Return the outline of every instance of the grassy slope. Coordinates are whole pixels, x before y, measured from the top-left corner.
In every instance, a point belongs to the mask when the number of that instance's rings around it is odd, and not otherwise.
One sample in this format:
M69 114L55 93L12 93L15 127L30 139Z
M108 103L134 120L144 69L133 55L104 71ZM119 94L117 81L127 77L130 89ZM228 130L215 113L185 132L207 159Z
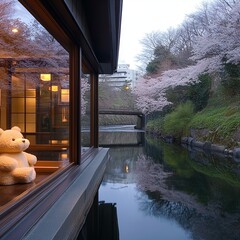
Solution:
M209 100L208 106L200 112L194 115L194 116L188 127L191 128L203 129L204 128L209 130L209 134L205 138L199 140L208 140L215 143L219 143L224 144L230 146L228 147L239 145L238 140L234 136L239 129L240 131L240 96L236 96L231 98L225 99L227 98L223 99L219 96L213 98Z
M188 133L190 128L199 129L209 129L209 135L199 136L197 140L204 141L210 141L217 144L221 144L230 147L240 146L240 95L234 97L228 98L221 96L223 95L216 96L216 95L212 98L210 98L207 107L200 112L196 113L186 127ZM148 122L146 129L151 132L159 133L163 133L163 118L159 118ZM239 135L238 139L236 136L235 136L237 131ZM171 134L170 132L168 133L165 132L164 134Z

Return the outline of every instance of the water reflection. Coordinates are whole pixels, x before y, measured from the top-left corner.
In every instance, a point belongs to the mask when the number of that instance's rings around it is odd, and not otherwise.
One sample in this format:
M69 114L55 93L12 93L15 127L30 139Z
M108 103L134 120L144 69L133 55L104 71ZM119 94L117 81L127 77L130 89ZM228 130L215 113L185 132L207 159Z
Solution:
M147 139L145 143L144 147L132 147L110 148L110 154L111 158L100 190L100 200L103 200L117 203L119 222L120 240L143 239L204 239L208 240L221 239L239 239L240 233L240 168L238 164L229 159L222 158L221 156L211 156L207 155L203 152L189 152L185 149L181 147L167 144L151 139Z

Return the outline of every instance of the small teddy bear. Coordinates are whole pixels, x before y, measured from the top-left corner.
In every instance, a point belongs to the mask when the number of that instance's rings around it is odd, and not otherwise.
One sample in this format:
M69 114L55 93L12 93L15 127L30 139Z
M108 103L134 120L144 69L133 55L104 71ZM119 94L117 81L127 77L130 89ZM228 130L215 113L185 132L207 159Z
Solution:
M31 182L36 178L36 174L35 170L33 166L36 164L37 160L36 156L28 153L24 152L29 146L30 144L29 140L24 138L19 127L15 126L10 129L5 131L0 128L0 185L10 185L18 183L27 183Z

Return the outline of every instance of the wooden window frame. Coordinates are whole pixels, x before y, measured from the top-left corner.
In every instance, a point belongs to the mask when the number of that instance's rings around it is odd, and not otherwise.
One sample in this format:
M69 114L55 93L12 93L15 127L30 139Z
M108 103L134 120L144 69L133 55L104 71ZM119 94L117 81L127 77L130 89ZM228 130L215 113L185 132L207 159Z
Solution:
M99 64L91 49L80 31L76 34L79 30L73 21L67 16L69 13L64 2L56 0L48 1L19 0L23 5L53 36L69 53L70 64L69 68L70 86L70 93L69 114L71 118L69 125L69 153L70 161L80 165L82 155L80 145L81 147L81 108L80 103L81 95L81 76L83 61L90 70L90 99L91 103L90 108L91 112L90 127L90 141L91 147L97 148L99 143L98 140L98 70ZM60 15L58 10L57 12L53 9L52 4L56 4L57 1L58 8L62 10ZM71 29L66 28L66 20L69 25ZM61 15L67 15L66 19L63 20Z
M70 100L69 107L71 118L69 128L69 156L72 162L65 167L55 172L38 184L25 192L13 201L8 204L4 205L4 208L0 209L0 238L7 234L7 238L11 235L15 239L25 235L59 198L79 175L94 159L101 150L91 148L85 157L87 161L81 161L81 106L80 102L81 84L81 72L83 49L80 48L81 42L75 41L74 36L68 35L63 26L63 22L56 21L55 16L46 10L45 6L41 1L19 0L26 8L59 42L69 53L70 59L69 69L70 79ZM98 96L98 79L95 56L91 56L91 66L93 67L91 75L91 127L91 143L94 148L98 148L98 106L97 102ZM84 52L90 57L91 53L88 49L84 48ZM101 174L98 174L96 183L99 183ZM101 156L107 153L101 154ZM22 222L24 218L24 224Z

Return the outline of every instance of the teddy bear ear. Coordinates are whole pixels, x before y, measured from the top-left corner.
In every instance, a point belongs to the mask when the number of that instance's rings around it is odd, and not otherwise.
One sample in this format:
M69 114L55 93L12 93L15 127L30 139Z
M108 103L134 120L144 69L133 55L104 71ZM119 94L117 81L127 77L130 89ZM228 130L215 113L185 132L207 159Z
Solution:
M21 129L17 126L15 126L11 128L11 130L15 130L21 132Z
M4 131L1 127L0 130L0 136Z

